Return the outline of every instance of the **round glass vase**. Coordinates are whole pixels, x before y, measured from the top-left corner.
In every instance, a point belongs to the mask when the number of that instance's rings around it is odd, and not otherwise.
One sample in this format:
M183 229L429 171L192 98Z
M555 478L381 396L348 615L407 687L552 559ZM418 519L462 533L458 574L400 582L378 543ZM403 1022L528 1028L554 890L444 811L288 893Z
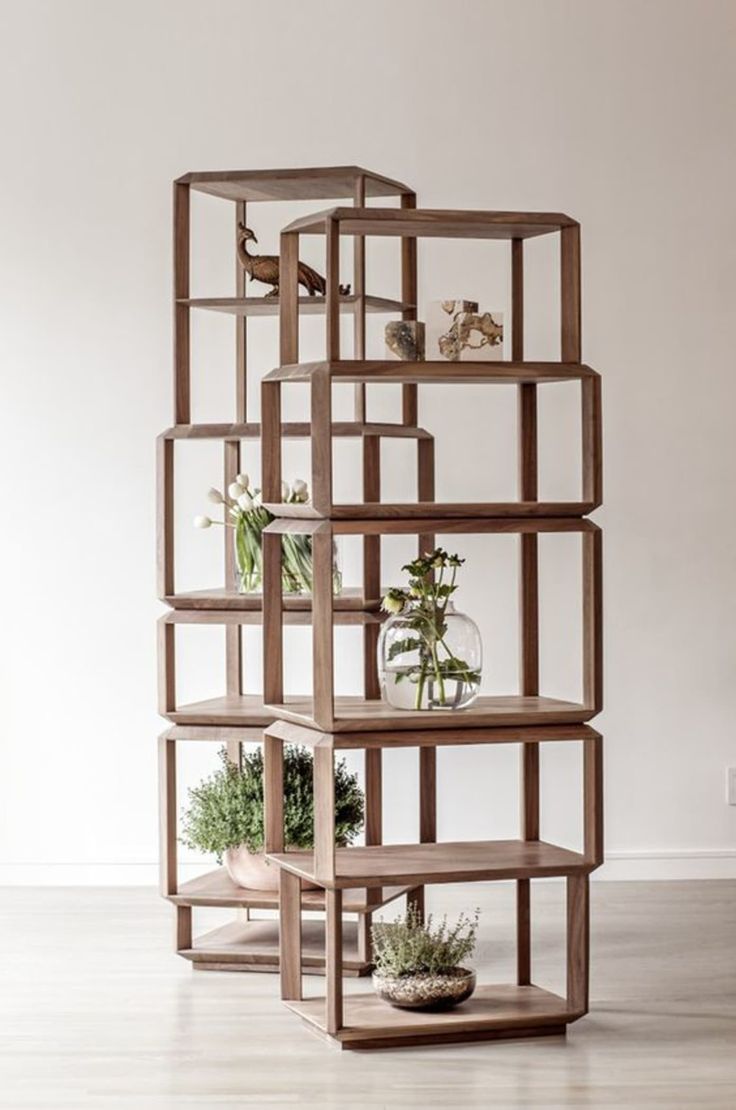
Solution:
M476 699L480 688L482 661L482 644L478 627L468 615L454 611L452 604L448 603L438 628L417 619L416 611L410 608L387 619L382 625L378 646L378 666L384 700L394 708L408 711L429 710L457 710L466 708Z

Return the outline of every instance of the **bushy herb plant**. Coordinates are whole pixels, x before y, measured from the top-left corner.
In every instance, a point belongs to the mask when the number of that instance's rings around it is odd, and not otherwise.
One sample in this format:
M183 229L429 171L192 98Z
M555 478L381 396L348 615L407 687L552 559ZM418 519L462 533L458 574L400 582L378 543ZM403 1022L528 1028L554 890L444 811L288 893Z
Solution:
M451 973L474 951L479 918L477 909L473 917L461 914L454 926L449 927L446 916L436 925L431 914L423 923L422 916L411 906L402 918L395 922L377 922L372 928L374 959L377 971L387 976L396 977L421 974L435 975Z
M225 850L243 845L252 853L262 852L264 843L263 754L260 748L243 754L241 768L229 761L225 748L220 753L222 765L218 771L197 786L189 789L188 808L183 812L182 841L188 847L215 855L220 861ZM313 847L314 802L313 797L313 766L311 754L305 747L286 745L284 751L284 821L285 843L290 847L306 849ZM364 817L364 799L355 774L350 774L343 759L335 766L335 806L336 842L342 846L349 844L362 826Z

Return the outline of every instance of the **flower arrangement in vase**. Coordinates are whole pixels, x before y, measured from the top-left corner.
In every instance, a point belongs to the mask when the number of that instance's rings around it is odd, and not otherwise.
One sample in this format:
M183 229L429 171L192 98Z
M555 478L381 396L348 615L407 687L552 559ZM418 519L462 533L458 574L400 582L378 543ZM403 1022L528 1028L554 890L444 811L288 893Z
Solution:
M378 646L378 665L384 699L395 708L409 710L460 709L469 706L480 691L482 648L479 630L469 616L454 611L452 598L457 589L457 572L465 560L438 548L402 567L409 575L408 588L391 588L383 599L382 609L392 615L383 623Z
M422 1010L446 1010L466 1001L472 994L476 985L475 972L460 965L474 950L479 918L477 909L473 918L461 914L454 926L449 927L446 917L436 926L431 915L425 921L415 907L410 907L403 918L391 923L378 922L372 926L372 937L374 962L373 985L376 992L382 999L399 1008Z
M182 814L182 843L195 850L214 854L219 862L224 863L233 882L240 886L262 890L278 890L279 870L271 867L264 857L263 753L261 748L243 753L240 766L231 762L224 747L219 754L223 765L215 773L188 792L188 807ZM314 843L313 765L311 753L305 747L286 745L284 749L284 838L288 848L312 849ZM347 846L360 830L364 819L364 798L356 777L348 771L345 761L341 760L335 767L335 814L336 844Z
M260 490L251 488L248 475L240 473L229 486L226 497L214 487L208 491L207 498L214 504L223 506L230 520L218 521L204 515L195 517L194 526L205 530L214 525L221 525L232 529L238 577L238 588L241 593L261 592L263 576L262 532L275 518L262 503ZM312 545L310 536L285 534L282 538L282 585L285 593L294 594L312 593ZM309 503L308 484L299 478L290 484L282 483L282 501L290 504ZM333 552L333 592L338 595L343 585L335 548Z

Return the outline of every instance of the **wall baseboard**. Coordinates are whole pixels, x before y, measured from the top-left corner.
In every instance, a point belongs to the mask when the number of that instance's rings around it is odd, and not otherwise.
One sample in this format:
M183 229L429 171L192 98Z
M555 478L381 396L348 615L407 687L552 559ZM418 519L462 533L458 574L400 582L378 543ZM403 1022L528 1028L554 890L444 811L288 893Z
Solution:
M592 876L597 881L736 879L736 848L730 849L654 850L610 852L603 867ZM158 865L152 862L128 863L118 862L0 863L0 886L156 886L158 882ZM190 878L209 870L209 865L187 863L180 865L180 874Z

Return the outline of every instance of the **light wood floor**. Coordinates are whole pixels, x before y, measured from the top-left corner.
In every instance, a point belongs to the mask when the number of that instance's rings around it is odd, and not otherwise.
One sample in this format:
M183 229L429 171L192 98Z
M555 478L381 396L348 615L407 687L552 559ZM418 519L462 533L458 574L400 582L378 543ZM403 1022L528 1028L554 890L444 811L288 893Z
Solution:
M736 1108L736 882L646 884L596 883L593 888L593 982L591 1015L571 1027L567 1038L358 1054L338 1052L314 1038L278 1001L278 984L274 976L197 972L169 952L173 911L151 891L141 889L3 890L0 915L0 1106L9 1110L54 1107L82 1110L245 1107L266 1110L277 1107L358 1109L379 1108L562 1107ZM484 977L499 982L511 978L512 890L508 886L434 888L431 908L455 910L482 906L482 943L476 964ZM562 889L558 883L537 884L536 982L554 990L562 987ZM321 980L309 978L310 993L321 990ZM365 990L365 980L346 984L349 990Z

